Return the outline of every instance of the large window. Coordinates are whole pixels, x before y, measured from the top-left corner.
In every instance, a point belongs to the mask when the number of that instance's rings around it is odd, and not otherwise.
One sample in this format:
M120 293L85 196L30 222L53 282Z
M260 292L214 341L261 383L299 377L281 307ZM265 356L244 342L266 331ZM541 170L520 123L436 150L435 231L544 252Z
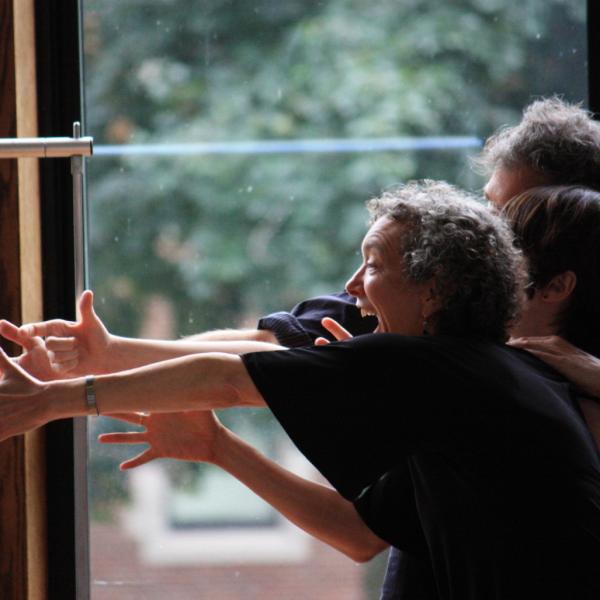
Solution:
M538 96L558 94L577 102L586 100L585 0L528 0L508 3L491 0L436 1L284 0L121 0L84 0L83 23L87 132L96 138L96 153L88 165L90 283L96 294L96 309L111 331L124 335L174 338L218 327L254 327L258 317L317 294L340 289L358 261L357 251L365 223L364 201L396 183L414 178L441 178L477 191L483 183L468 164L484 138L499 126L518 121L522 107ZM126 598L375 598L383 566L360 566L300 534L232 479L207 465L151 464L125 477L116 467L132 450L100 448L93 438L101 431L114 428L114 422L99 418L90 422L90 494L92 599ZM318 476L292 451L276 424L263 411L223 414L225 422L268 454L310 476Z

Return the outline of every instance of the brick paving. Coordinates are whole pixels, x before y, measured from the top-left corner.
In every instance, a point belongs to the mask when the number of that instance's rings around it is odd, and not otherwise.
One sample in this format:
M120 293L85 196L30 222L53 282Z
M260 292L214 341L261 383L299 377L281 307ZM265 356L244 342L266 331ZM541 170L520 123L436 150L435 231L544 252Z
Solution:
M91 555L92 600L317 600L366 600L367 596L363 590L366 577L367 565L358 565L341 554L316 541L311 541L311 551L308 561L295 565L229 565L225 567L197 566L174 567L170 566L144 566L139 559L135 543L118 524L92 524L91 531L92 546Z

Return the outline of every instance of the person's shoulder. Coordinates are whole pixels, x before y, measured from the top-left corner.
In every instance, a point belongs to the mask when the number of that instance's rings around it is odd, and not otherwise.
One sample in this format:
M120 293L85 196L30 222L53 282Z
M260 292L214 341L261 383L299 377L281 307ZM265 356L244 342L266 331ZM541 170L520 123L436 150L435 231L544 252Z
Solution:
M460 337L441 335L433 335L411 336L394 333L381 333L377 332L354 338L357 343L378 345L382 346L386 345L401 348L409 348L426 350L446 350L444 349L455 350L464 349L465 351L486 352L492 352L497 350L503 348L503 344L498 344L488 341L464 337Z
M408 336L392 333L374 333L359 336L343 342L349 348L353 348L358 353L380 358L401 356L405 363L435 366L443 364L457 372L467 371L471 373L481 367L519 370L529 368L520 356L512 354L511 349L500 343L474 338L436 335L418 336Z
M458 344L446 339L442 340L436 336L409 336L393 333L370 333L355 337L344 342L350 347L362 350L366 350L374 352L406 352L416 354L426 353L446 348L455 348Z

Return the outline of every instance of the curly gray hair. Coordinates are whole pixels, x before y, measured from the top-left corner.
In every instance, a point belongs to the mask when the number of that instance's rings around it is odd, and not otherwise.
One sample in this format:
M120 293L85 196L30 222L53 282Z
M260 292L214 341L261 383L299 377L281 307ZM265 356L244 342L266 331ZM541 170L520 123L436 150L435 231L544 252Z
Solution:
M489 175L495 168L513 168L527 166L543 176L548 184L560 185L573 184L585 185L600 190L600 123L593 120L591 114L578 105L570 104L556 97L536 101L525 108L521 122L516 126L502 128L487 140L481 153L473 162L477 169Z
M405 274L411 282L421 283L434 278L436 293L440 295L442 307L434 316L435 334L477 337L497 341L505 341L510 324L517 318L522 299L526 276L522 254L514 245L512 232L505 222L472 196L444 182L425 180L410 182L366 203L373 223L381 217L390 217L405 226L399 251L404 259Z

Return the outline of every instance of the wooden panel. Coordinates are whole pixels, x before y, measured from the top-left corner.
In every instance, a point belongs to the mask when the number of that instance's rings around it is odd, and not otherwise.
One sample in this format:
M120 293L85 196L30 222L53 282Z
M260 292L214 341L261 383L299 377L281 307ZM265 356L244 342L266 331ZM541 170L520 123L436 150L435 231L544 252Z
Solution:
M21 287L21 323L43 320L43 300L42 287L39 165L37 159L19 159L18 164L19 244ZM47 552L45 431L41 429L25 435L25 466L27 549L27 570L28 600L45 600L47 596ZM35 11L34 0L19 0L13 4L14 20L16 123L17 137L38 137L36 64L35 45Z
M4 441L0 446L0 531L0 597L4 600L23 600L27 593L26 515L25 502L24 437ZM18 172L17 161L3 159L0 163L0 316L17 321L21 315L18 212ZM15 137L16 131L15 68L12 0L0 0L0 137Z

